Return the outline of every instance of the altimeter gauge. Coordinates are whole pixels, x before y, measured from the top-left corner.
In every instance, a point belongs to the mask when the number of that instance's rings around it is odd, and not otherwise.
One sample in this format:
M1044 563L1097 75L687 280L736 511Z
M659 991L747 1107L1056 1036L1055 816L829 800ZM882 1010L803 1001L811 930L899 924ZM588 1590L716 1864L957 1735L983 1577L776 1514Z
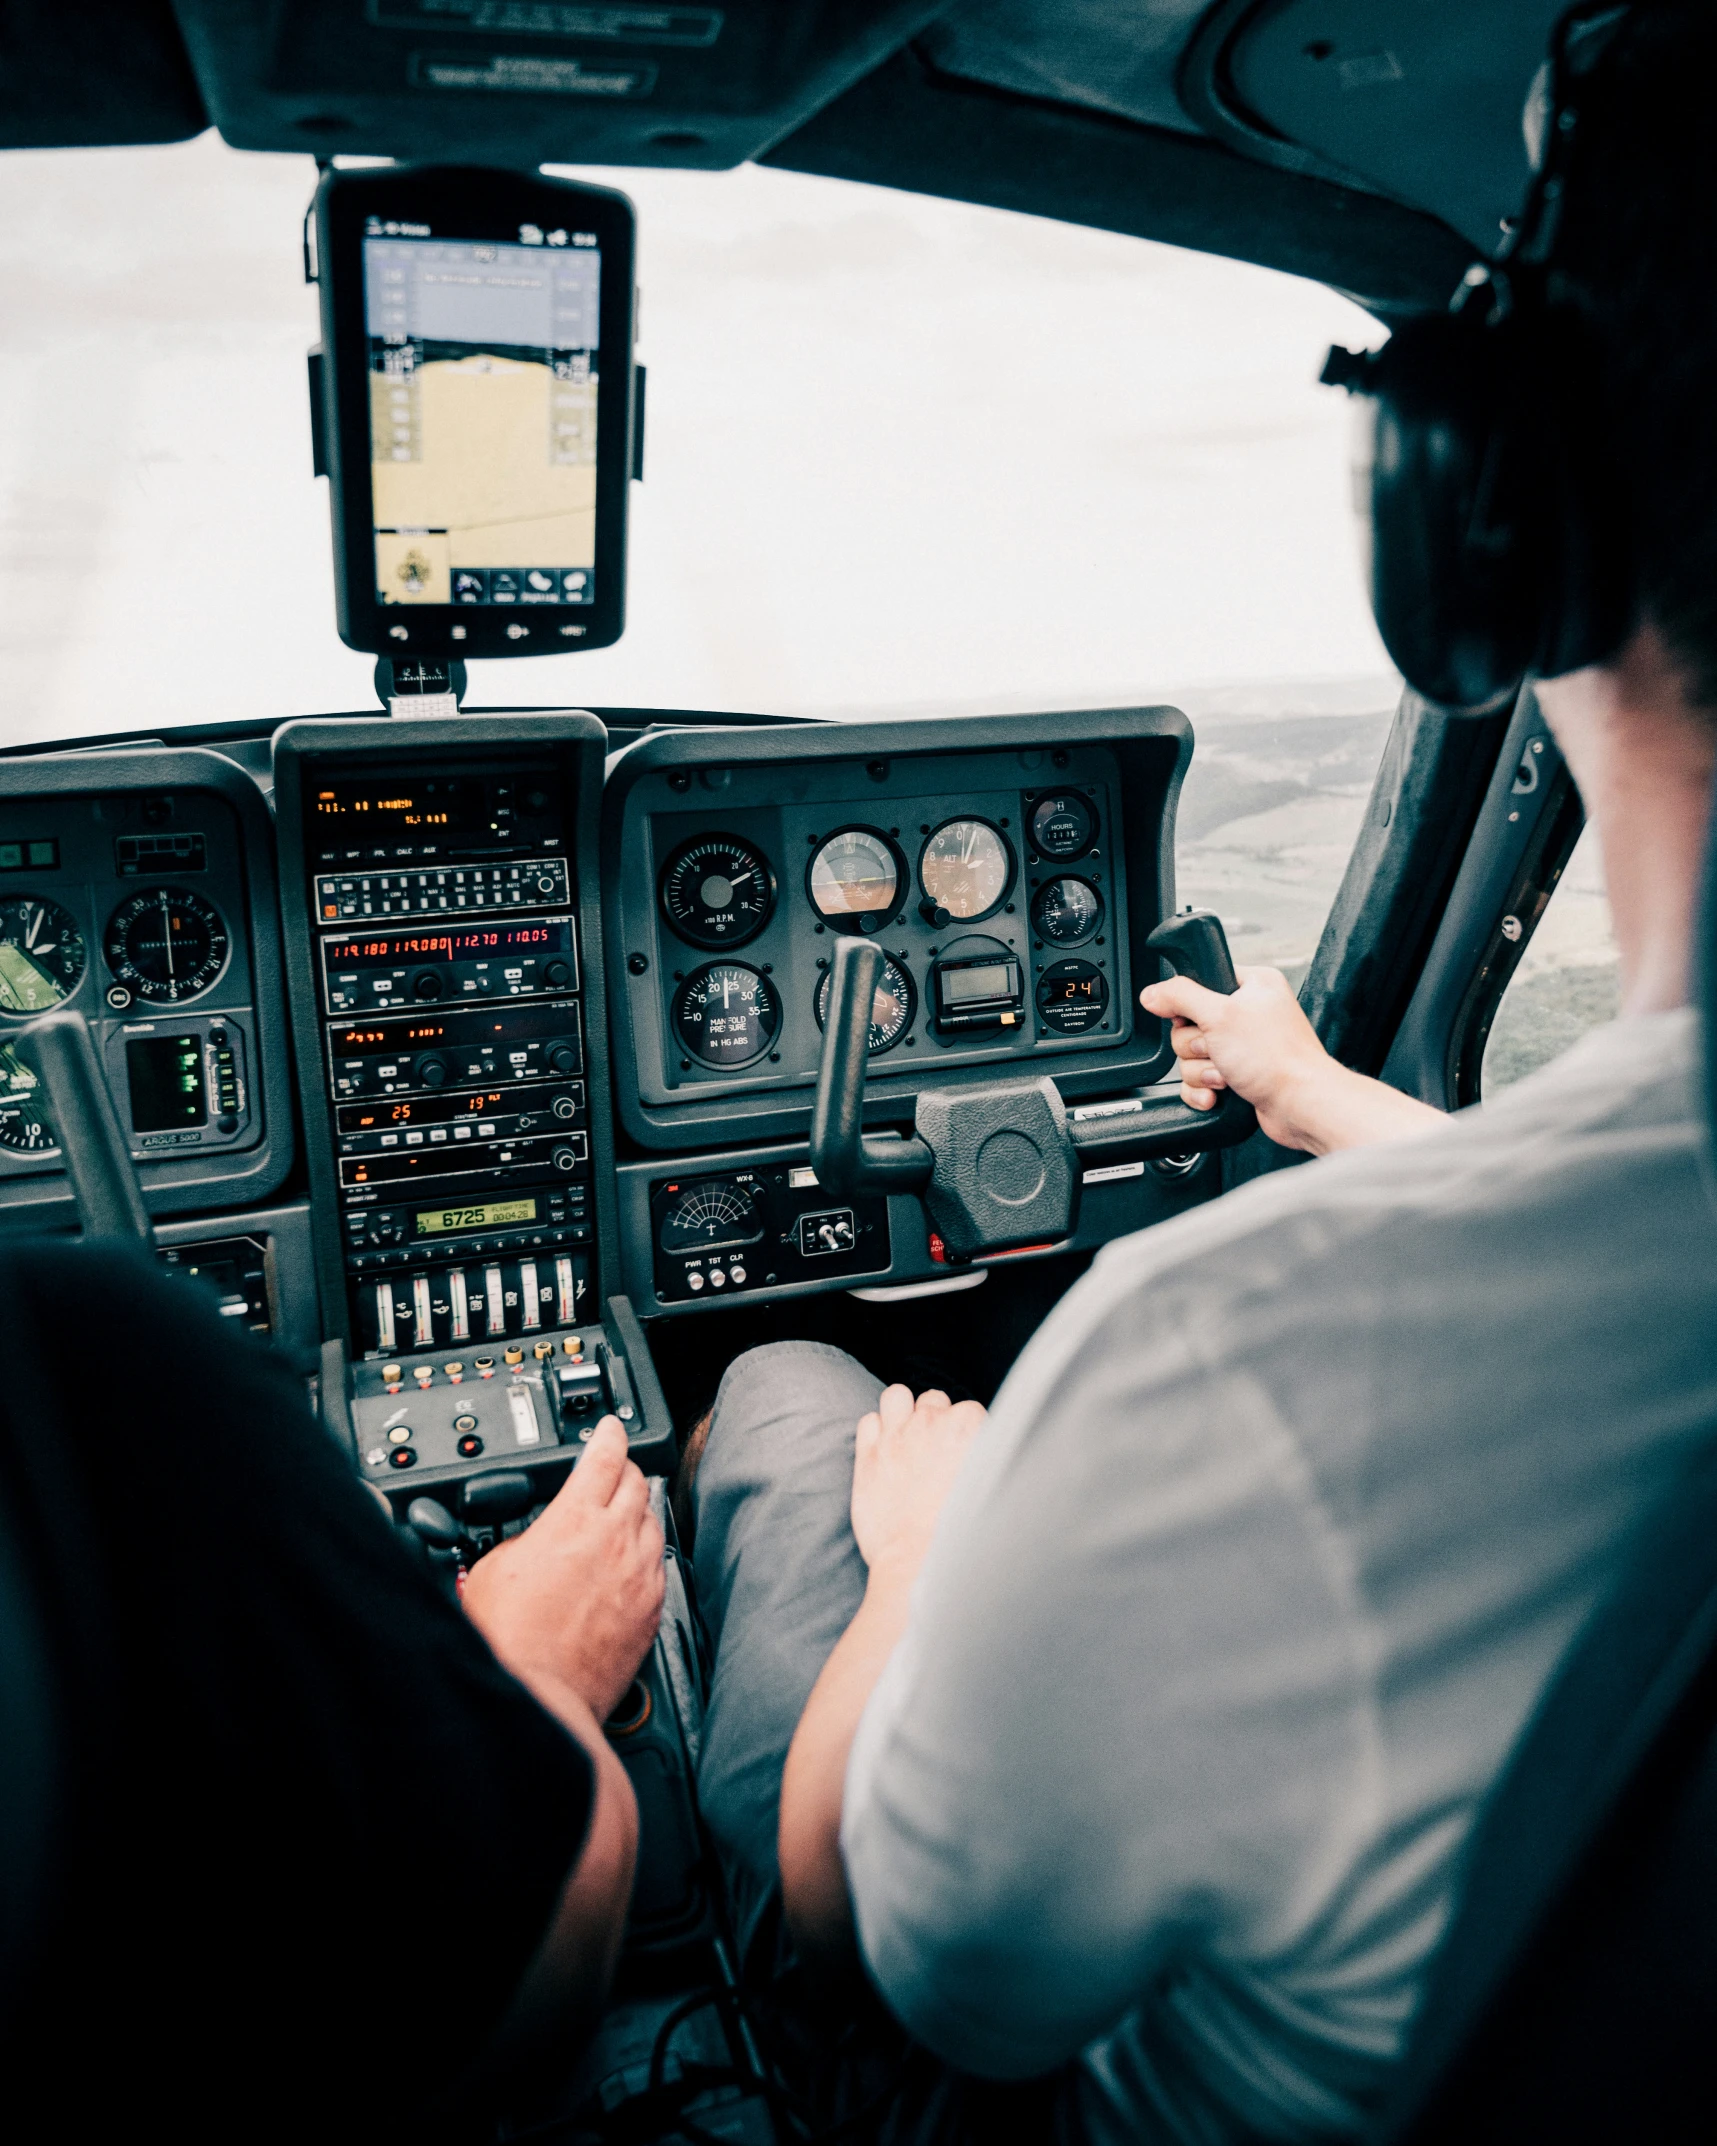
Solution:
M1002 905L1011 887L1014 869L1013 853L1005 837L989 822L975 818L956 818L936 828L925 843L918 865L927 908L942 913L947 919L970 922L987 916Z
M121 906L109 920L102 945L106 961L116 980L148 1003L179 1003L204 993L216 982L226 965L230 947L228 929L218 910L203 897L180 888L164 887L142 892Z
M48 1011L71 995L83 977L87 957L84 939L73 917L56 902L24 894L0 902L0 1012L26 1016Z

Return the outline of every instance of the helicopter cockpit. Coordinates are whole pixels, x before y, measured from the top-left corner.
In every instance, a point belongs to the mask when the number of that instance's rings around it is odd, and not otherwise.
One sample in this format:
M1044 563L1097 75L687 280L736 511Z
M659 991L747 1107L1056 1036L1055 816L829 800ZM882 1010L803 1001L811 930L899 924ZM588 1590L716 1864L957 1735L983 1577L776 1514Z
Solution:
M754 1343L801 1336L902 1363L930 1360L987 1403L1040 1321L1102 1250L1296 1163L1233 1092L1201 1110L1184 1099L1170 1029L1140 994L1171 974L1229 995L1238 979L1223 915L1182 899L1176 815L1200 745L1187 713L1144 688L1129 706L816 718L691 708L479 704L470 667L527 695L533 661L610 650L627 630L628 514L647 462L635 213L614 172L762 167L935 196L1225 256L1333 286L1389 329L1437 309L1508 232L1531 174L1519 119L1560 7L1230 0L1117 9L733 1L719 9L334 0L92 0L73 14L21 3L0 26L0 145L23 149L188 141L213 126L235 150L316 159L302 248L320 319L307 376L312 471L328 485L338 639L374 663L374 704L252 716L237 686L221 721L0 740L0 1235L118 1239L158 1260L287 1360L328 1440L446 1594L537 1520L608 1415L619 1419L669 1543L662 1630L605 1730L638 1799L640 1862L611 2004L600 2025L486 2135L584 2140L814 2137L749 2013L696 1784L711 1659L668 1486L725 1365ZM1491 1032L1582 838L1581 800L1522 665L1499 692L1402 691L1297 996L1330 1054L1444 1111L1479 1101Z

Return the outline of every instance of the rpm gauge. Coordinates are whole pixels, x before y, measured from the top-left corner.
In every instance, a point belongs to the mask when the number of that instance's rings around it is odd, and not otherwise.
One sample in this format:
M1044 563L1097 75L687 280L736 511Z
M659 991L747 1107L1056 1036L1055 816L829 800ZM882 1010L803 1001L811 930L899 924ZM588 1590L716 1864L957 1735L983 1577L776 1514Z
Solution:
M679 1044L691 1058L709 1067L726 1068L749 1065L771 1049L781 1025L781 1000L767 977L747 965L716 962L696 971L681 983L672 1002L672 1025Z
M1014 869L1013 853L1005 837L987 821L975 818L955 818L935 829L928 839L919 859L919 873L927 903L957 921L974 921L1001 907L1011 887Z
M72 915L52 901L26 895L0 901L0 1011L21 1016L47 1011L72 994L83 976L87 958L84 939Z
M903 893L905 862L889 838L873 829L857 826L836 831L821 841L811 856L807 877L808 897L820 917L837 930L876 931L892 917Z
M226 966L230 945L227 927L219 912L203 897L179 888L163 887L141 893L118 908L107 924L103 945L105 960L117 981L148 1002L178 1003L202 994L214 984Z
M676 932L691 943L705 947L742 946L764 929L775 905L775 878L764 855L753 844L734 836L712 834L691 839L674 851L661 874L660 897L663 912Z
M916 1008L916 992L910 974L891 957L885 957L883 968L874 991L867 1045L868 1054L875 1055L890 1049L909 1030ZM824 1026L832 984L832 971L824 971L814 1001L814 1011L819 1029Z
M36 1075L22 1063L11 1045L0 1043L0 1146L17 1153L53 1153L58 1139L38 1099Z

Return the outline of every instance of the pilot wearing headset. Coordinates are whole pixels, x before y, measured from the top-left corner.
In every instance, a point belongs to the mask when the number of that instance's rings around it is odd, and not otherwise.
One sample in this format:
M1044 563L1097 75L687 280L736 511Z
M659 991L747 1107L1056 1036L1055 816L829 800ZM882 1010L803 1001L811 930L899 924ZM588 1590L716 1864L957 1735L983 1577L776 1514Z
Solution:
M1385 638L1409 681L1446 705L1501 706L1528 672L1598 832L1622 966L1623 1017L1496 1101L1448 1119L1330 1062L1270 972L1251 972L1231 1000L1177 978L1145 991L1147 1009L1171 1017L1189 1096L1235 1087L1277 1140L1327 1156L1108 1248L1026 1347L990 1409L882 1382L838 1350L784 1342L738 1359L689 1451L698 1587L719 1648L699 1784L752 1945L833 1975L856 1961L908 2032L958 2071L1000 2081L1054 2074L1059 2134L1093 2140L1358 2135L1403 2049L1477 1808L1641 1518L1670 1495L1717 1423L1717 1226L1700 1173L1690 941L1717 760L1717 163L1717 18L1697 0L1574 9L1557 31L1539 176L1510 258L1468 278L1459 307L1339 370L1375 407L1373 592Z

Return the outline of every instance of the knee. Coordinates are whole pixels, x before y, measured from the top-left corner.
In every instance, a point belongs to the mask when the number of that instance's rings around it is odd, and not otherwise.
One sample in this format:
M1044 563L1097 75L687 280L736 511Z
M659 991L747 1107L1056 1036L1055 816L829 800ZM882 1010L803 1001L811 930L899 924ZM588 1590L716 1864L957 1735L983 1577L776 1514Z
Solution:
M719 1435L730 1424L752 1428L787 1417L798 1420L840 1414L851 1399L859 1397L858 1415L873 1404L881 1384L853 1356L831 1345L810 1341L789 1340L759 1345L737 1356L725 1371L706 1421L711 1435Z

